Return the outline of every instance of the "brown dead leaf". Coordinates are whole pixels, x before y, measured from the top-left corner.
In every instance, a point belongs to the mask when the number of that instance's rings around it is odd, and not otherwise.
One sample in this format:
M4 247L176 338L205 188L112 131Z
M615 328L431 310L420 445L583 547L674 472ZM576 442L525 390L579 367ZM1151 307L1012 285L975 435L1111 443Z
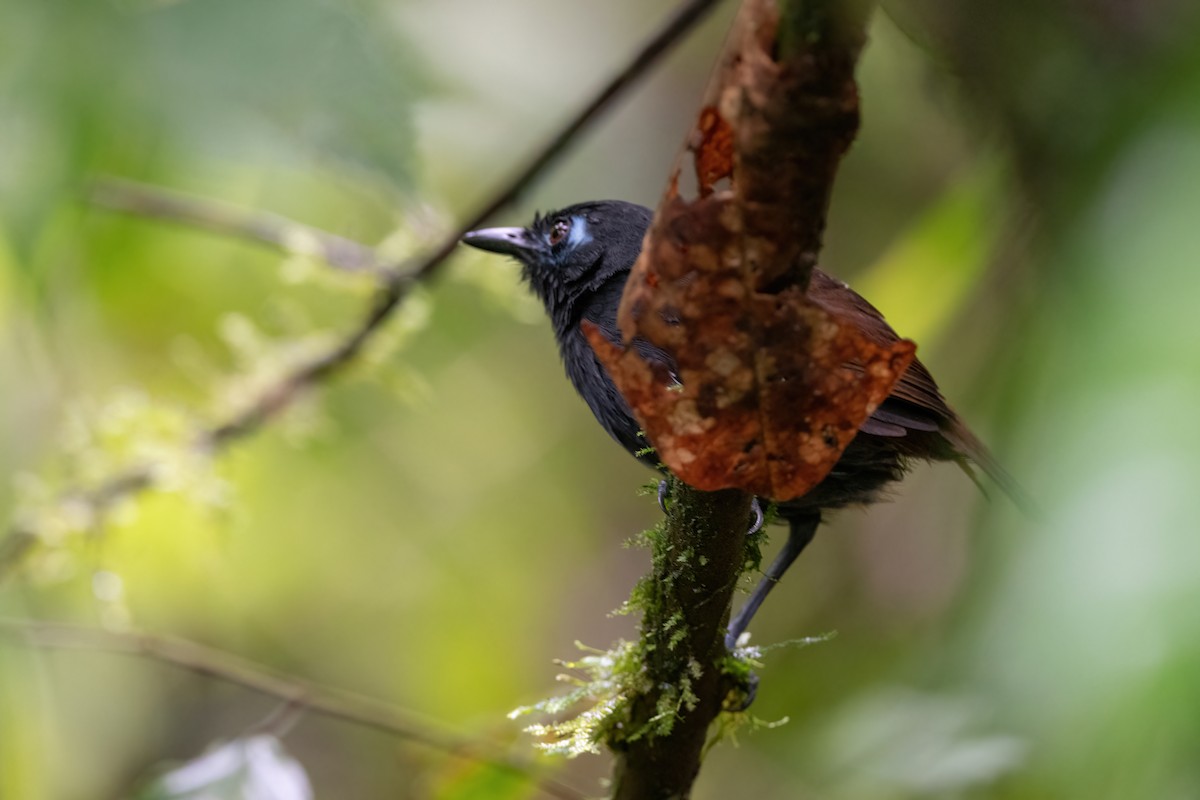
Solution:
M690 147L695 154L695 169L700 196L705 197L712 193L715 184L726 178L731 178L733 173L733 131L729 124L715 107L709 106L702 110L696 129L699 138Z
M689 200L679 195L677 165L625 290L618 319L627 348L618 347L585 325L589 340L626 398L665 465L686 482L700 489L738 488L780 501L802 495L823 479L871 412L889 393L914 356L915 346L909 341L880 345L805 293L819 247L829 195L838 160L854 137L858 116L852 59L813 48L779 64L771 52L776 21L771 0L747 3L689 141L700 197ZM672 354L681 386L674 386L627 344L637 336ZM714 185L728 177L732 188L719 190Z

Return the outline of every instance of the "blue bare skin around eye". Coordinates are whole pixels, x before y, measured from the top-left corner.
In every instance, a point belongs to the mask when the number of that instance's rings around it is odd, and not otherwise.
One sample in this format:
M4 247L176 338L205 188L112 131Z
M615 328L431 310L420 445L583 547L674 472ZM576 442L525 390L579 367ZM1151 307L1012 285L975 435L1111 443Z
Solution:
M583 217L577 216L572 218L571 228L568 240L568 245L572 248L578 247L592 241L592 237L589 232L587 222Z

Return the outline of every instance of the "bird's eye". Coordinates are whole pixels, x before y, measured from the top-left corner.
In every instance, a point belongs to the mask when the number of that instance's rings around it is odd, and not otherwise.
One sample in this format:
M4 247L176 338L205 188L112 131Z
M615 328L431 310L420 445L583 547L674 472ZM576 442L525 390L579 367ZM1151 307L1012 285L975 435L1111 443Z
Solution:
M549 243L553 246L557 245L565 239L570 231L571 225L569 220L565 218L560 218L554 222L553 226L549 235Z

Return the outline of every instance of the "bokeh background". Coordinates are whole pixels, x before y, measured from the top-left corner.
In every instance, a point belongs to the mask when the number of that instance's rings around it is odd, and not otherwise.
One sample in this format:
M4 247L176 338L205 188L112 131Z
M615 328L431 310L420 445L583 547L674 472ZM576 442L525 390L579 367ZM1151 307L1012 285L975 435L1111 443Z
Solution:
M532 742L505 713L558 691L555 661L633 634L633 620L610 616L646 566L646 553L621 544L656 519L654 500L637 492L651 477L603 435L563 378L550 333L509 263L465 250L404 311L363 363L214 465L175 456L191 431L241 405L260 383L356 321L369 287L241 241L98 210L86 201L88 182L103 174L137 179L310 223L405 256L479 204L616 67L672 5L664 0L571 4L541 0L94 0L16 0L0 6L0 518L37 519L46 535L18 573L0 585L0 618L72 621L188 637L311 679L381 698L525 754ZM839 514L772 597L753 630L761 644L836 631L831 642L769 652L754 713L784 726L741 735L708 756L697 798L1190 798L1200 796L1200 316L1200 27L1187 0L1019 0L1003 3L903 0L877 13L861 69L864 128L840 176L823 259L915 339L948 396L1040 504L1034 518L980 494L955 467L919 467L888 504ZM6 634L0 640L0 798L25 800L135 797L158 773L258 727L279 704L247 691L147 660L89 651L42 651ZM585 198L656 202L734 8L727 3L497 225ZM531 784L357 726L304 715L282 737L320 797L537 797ZM94 522L49 500L145 456L167 460L162 488ZM606 755L547 764L583 792L601 795Z

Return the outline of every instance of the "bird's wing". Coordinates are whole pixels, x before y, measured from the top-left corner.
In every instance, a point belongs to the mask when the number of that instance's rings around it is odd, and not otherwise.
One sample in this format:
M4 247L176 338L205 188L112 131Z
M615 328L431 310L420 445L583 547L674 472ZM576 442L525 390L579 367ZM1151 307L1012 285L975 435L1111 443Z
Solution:
M859 430L879 436L907 435L910 431L938 432L951 450L946 454L974 478L967 461L977 464L1026 513L1036 514L1036 505L1025 490L1007 473L986 447L947 404L930 373L919 360L914 359L889 396ZM898 336L874 307L845 284L818 270L814 270L808 296L832 314L848 320L875 342L887 345L897 340ZM850 364L851 369L861 369L861 365Z
M886 399L862 428L865 432L886 436L904 435L905 430L936 432L957 417L942 396L931 374L919 360L914 359ZM877 344L890 345L900 339L876 308L846 285L819 270L814 270L809 290L809 297L831 314L845 320ZM847 368L861 370L861 365L848 363Z

